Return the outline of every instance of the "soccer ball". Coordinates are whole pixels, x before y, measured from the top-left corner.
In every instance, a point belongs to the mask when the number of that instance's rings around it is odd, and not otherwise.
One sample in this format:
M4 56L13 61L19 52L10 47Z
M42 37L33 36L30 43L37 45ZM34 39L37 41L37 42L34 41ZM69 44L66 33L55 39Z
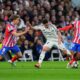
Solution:
M79 63L78 62L74 62L71 64L68 63L67 65L67 68L78 68Z
M78 63L77 62L73 62L73 65L72 63L71 68L78 68Z

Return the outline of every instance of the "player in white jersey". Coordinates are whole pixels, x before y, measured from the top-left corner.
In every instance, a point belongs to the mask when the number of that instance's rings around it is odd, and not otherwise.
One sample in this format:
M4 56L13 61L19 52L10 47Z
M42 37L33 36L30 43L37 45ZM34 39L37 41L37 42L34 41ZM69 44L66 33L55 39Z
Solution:
M71 53L66 49L61 40L61 35L59 31L57 30L56 26L49 22L45 19L44 18L43 22L44 23L38 26L34 26L33 28L36 29L40 29L45 37L46 38L46 42L43 46L42 52L41 52L38 63L35 65L35 67L40 68L43 60L45 56L45 53L49 50L54 46L56 46L60 49L67 52L69 54Z

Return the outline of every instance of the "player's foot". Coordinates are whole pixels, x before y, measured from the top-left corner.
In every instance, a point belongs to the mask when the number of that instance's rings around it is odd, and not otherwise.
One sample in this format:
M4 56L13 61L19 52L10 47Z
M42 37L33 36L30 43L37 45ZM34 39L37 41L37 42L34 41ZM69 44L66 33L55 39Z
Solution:
M72 63L73 65L74 60L72 60L67 64L67 68L71 68Z
M72 60L67 64L67 68L78 68L78 62L73 60Z
M38 63L36 64L35 65L36 68L40 68L41 66L42 65Z
M16 63L11 61L12 60L7 61L13 66L15 67L16 65Z
M76 60L74 63L73 61L72 68L78 68L78 62Z

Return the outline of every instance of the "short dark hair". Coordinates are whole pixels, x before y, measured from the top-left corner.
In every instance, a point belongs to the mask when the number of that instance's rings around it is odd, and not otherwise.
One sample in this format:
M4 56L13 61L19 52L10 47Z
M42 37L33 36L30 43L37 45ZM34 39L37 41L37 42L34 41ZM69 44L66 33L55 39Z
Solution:
M10 17L10 21L17 20L15 19L20 18L20 16L18 15L13 15Z
M47 19L43 19L42 23L44 24L48 23L48 20Z

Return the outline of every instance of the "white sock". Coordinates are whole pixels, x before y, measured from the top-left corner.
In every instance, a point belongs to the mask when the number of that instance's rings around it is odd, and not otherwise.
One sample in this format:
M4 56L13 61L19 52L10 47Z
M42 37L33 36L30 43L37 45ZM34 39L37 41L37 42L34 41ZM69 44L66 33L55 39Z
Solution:
M42 51L40 55L38 63L40 63L41 64L45 56L45 53L47 52L43 51Z

